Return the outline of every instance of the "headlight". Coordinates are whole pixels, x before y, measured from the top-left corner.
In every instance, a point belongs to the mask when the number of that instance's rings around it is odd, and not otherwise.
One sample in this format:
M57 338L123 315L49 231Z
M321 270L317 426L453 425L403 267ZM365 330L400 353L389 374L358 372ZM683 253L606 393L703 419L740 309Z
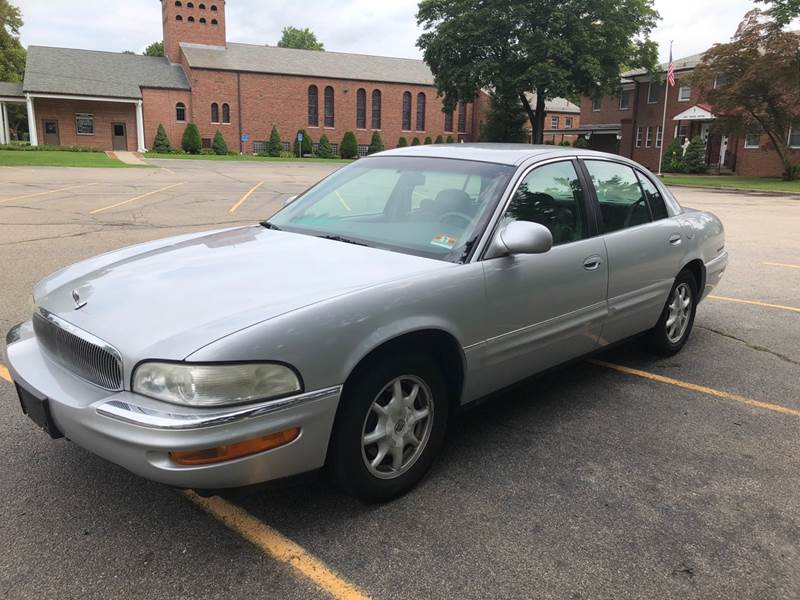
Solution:
M132 386L134 392L171 403L205 407L252 402L287 395L301 390L301 384L295 372L285 365L269 363L208 365L198 364L146 362L140 365L134 372Z

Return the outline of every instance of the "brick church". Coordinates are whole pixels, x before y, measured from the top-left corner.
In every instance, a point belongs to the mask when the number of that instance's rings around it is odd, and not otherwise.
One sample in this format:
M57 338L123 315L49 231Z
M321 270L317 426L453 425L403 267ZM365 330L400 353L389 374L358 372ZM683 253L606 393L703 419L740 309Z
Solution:
M151 147L158 125L163 124L173 147L179 146L187 122L197 123L205 145L209 145L217 129L223 133L229 148L252 154L263 150L274 124L287 146L299 129L304 128L315 143L325 133L336 148L347 130L356 133L360 153L364 153L374 131L379 131L386 147L394 147L402 135L408 140L443 135L468 141L477 137L481 116L489 102L482 92L474 102L459 105L453 113L444 114L432 74L423 61L367 55L303 50L227 42L225 0L161 0L165 58L30 45L23 83L0 83L0 143L8 141L7 103L27 104L31 144L92 146L106 150L143 151Z

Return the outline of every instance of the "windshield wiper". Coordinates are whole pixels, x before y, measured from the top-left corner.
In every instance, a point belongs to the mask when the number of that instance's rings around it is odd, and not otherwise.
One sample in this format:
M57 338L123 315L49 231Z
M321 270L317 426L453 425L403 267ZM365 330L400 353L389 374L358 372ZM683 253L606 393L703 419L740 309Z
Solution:
M268 220L260 221L260 225L264 227L265 228L274 230L279 231L281 231L281 228L275 225L270 223Z
M317 237L330 240L357 245L364 246L368 246L368 244L338 235L319 235L315 237Z

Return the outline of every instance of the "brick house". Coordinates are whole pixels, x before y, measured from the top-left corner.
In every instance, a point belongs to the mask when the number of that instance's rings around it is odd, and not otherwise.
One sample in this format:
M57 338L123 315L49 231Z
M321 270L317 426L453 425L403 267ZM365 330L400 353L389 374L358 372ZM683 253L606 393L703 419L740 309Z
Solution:
M379 132L387 148L396 146L401 136L410 141L440 135L466 141L477 138L479 118L477 107L486 105L481 91L474 102L460 104L453 113L444 114L432 74L423 61L355 54L301 50L226 42L225 0L161 0L165 57L149 57L119 53L34 46L29 47L24 81L20 84L0 83L0 118L7 103L27 104L31 144L73 145L97 147L106 150L144 150L151 147L158 125L163 124L173 147L179 146L187 122L196 122L207 147L217 130L222 132L230 149L248 153L262 151L275 124L287 148L299 129L304 128L315 143L325 133L336 148L347 130L355 133L361 154L365 154L374 130ZM9 138L6 116L0 122L0 144Z
M580 107L567 99L563 98L546 99L545 108L546 113L543 138L544 143L557 145L567 141L571 145L579 138L575 131L580 126L581 121L580 112ZM526 95L531 106L536 106L536 93L530 93ZM528 128L529 143L532 139L532 129Z
M661 64L658 68L662 75L660 82L652 82L649 74L642 69L623 73L619 95L595 98L583 97L580 106L581 122L579 132L585 136L590 148L619 154L630 158L657 172L660 149L677 138L682 142L700 135L706 143L706 161L710 172L729 173L746 176L781 176L782 166L778 154L772 149L767 136L756 130L743 134L715 131L712 125L716 118L712 107L701 102L698 90L691 86L691 74L702 59L702 53L674 60L676 85L668 88L664 82L668 64ZM791 132L789 143L796 158L800 161L800 127ZM665 89L667 94L665 131L662 131L662 118L664 109Z

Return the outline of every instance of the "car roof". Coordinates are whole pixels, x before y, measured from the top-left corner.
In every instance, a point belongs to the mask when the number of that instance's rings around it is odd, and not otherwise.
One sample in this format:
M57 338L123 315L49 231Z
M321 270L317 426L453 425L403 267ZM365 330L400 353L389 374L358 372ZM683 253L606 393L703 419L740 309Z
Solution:
M372 156L403 156L433 158L445 158L489 162L510 165L518 165L535 158L556 157L560 155L579 156L604 156L619 159L623 158L617 155L565 146L519 144L503 143L454 143L411 146L384 151Z

